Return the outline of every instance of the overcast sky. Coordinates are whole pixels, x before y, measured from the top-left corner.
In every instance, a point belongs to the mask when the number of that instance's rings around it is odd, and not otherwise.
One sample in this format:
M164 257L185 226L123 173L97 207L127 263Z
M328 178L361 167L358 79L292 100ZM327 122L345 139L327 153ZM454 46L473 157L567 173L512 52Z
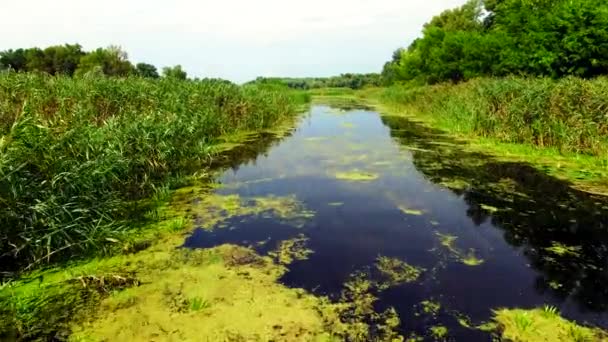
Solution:
M203 77L220 77L239 82L250 80L258 76L328 76L348 72L378 72L396 48L406 45L419 35L421 26L434 15L466 2L462 0L311 0L302 1L282 0L95 0L22 0L16 1L0 0L0 49L51 45L67 43L80 43L86 50L115 44L124 48L133 62L149 62L159 67L181 63L189 75Z

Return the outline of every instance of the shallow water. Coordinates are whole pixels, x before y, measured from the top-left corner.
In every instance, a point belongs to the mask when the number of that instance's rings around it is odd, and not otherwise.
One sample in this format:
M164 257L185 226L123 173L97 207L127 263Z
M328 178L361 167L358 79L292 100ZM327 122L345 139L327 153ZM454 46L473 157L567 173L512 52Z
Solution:
M456 142L438 132L399 117L382 116L368 109L338 109L316 104L291 135L247 162L236 163L220 177L218 194L236 194L243 198L271 196L295 196L314 216L295 225L266 215L232 217L213 230L197 229L185 242L186 247L208 247L224 243L233 243L252 246L262 253L268 253L281 241L304 234L313 253L307 259L293 262L281 280L284 284L336 298L352 272L370 270L379 255L397 258L424 270L418 281L391 287L378 294L377 310L394 306L402 320L402 333L427 335L430 327L440 325L448 327L450 338L466 341L489 341L490 334L461 326L455 318L465 314L475 325L488 320L492 309L503 307L531 308L547 304L556 306L566 318L608 328L608 276L606 269L608 250L608 200L571 189L568 184L550 177L523 163L504 163L478 153L467 152ZM437 315L421 312L421 301L437 301L442 305ZM446 237L456 240L450 245L444 244Z

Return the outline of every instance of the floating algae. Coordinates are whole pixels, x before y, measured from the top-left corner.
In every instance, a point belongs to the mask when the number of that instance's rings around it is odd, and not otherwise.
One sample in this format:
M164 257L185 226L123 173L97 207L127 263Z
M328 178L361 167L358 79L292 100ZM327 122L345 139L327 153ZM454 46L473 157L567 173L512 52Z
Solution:
M350 279L345 283L338 303L331 305L323 305L319 307L319 311L325 323L325 329L333 333L333 339L326 339L332 341L402 341L403 337L397 332L401 322L395 309L391 307L382 312L376 312L374 305L378 299L373 293L377 291L375 282L370 281L367 274L358 272L351 275Z
M422 313L429 315L436 316L441 308L441 304L437 301L429 300L425 300L420 303L420 308L422 309Z
M307 209L304 206L294 195L288 196L244 197L237 195L230 195L210 194L198 200L192 207L190 214L194 216L196 224L202 228L210 230L217 228L225 227L228 220L235 217L253 216L270 217L297 226L301 226L309 219L314 216L314 212Z
M363 172L355 170L356 171L344 172L338 172L335 174L335 178L346 181L357 182L367 182L375 180L380 176L375 173Z
M297 260L306 260L313 251L305 246L309 239L302 234L299 234L298 236L292 239L281 241L276 249L268 254L273 257L277 263L284 265L288 265L292 263Z
M424 270L424 269L410 265L403 261L395 258L391 258L383 256L379 256L376 260L375 266L382 276L383 280L378 286L380 289L384 289L395 286L416 281L420 276Z
M434 339L439 340L444 340L446 339L448 335L448 331L447 327L440 325L436 325L438 326L434 326L429 329L430 334Z
M424 214L425 213L421 210L408 208L408 207L402 205L398 207L400 211L402 211L404 214L411 215L419 216Z
M582 248L581 246L569 246L562 244L558 242L553 242L551 247L546 247L545 250L556 255L561 256L567 256L576 257L580 256L580 255Z
M331 202L327 204L329 205L327 206L337 207L342 206L345 204L342 202Z
M484 260L479 258L475 255L475 249L471 248L466 252L464 252L454 246L457 237L452 235L435 232L435 233L439 240L440 244L448 250L453 257L463 264L469 266L478 266L484 263Z

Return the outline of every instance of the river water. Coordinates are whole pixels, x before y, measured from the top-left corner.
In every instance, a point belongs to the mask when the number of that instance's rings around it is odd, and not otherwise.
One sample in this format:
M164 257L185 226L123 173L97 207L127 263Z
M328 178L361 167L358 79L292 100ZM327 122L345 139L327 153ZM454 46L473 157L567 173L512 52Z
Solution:
M490 334L461 325L457 318L467 317L474 325L490 320L493 308L531 308L546 305L556 306L565 318L608 328L608 274L606 270L608 251L608 200L572 189L568 184L540 172L524 163L502 162L484 154L468 152L457 142L439 132L400 117L383 116L367 108L341 109L323 105L314 105L292 134L242 164L236 163L218 179L223 186L215 191L222 195L238 195L242 198L272 196L295 196L314 216L296 225L264 215L231 218L220 228L209 230L199 229L186 239L185 246L195 248L230 243L252 246L265 254L280 242L303 234L312 253L307 259L294 261L280 281L287 286L301 288L337 299L345 283L354 272L370 270L380 256L398 259L423 271L416 281L396 285L378 292L377 311L393 306L401 317L401 332L428 335L430 327L441 325L448 328L449 338L461 341L489 341ZM425 312L420 304L425 301L441 304L439 309Z

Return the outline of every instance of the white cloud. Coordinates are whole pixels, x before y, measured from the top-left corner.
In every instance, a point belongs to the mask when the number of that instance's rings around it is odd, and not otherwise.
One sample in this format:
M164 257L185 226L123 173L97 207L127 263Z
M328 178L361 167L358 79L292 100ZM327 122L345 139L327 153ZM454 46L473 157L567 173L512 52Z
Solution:
M148 61L158 66L182 64L192 75L222 77L240 81L250 79L258 75L329 75L344 72L370 72L379 70L395 48L406 45L419 34L422 24L443 10L463 4L465 0L427 0L423 2L410 0L319 0L297 1L275 0L223 0L219 1L199 0L175 0L170 2L155 0L106 0L102 1L74 0L21 0L0 4L0 49L37 46L79 42L87 49L114 44L124 46L134 61Z

